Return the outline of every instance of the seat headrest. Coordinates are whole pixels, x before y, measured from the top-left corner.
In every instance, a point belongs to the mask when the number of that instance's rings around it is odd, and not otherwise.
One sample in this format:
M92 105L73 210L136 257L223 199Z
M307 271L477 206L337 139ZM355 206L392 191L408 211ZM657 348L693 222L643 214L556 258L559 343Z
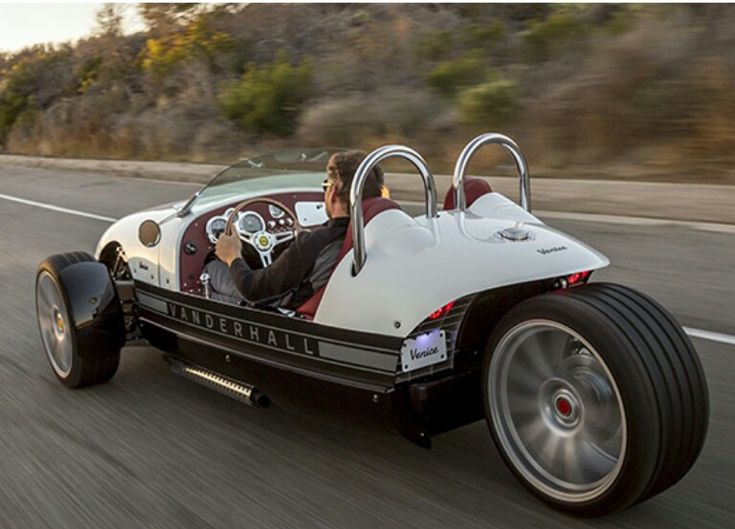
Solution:
M367 224L369 220L370 220L378 214L384 211L392 209L401 209L398 203L388 198L380 197L372 197L363 200L362 207L363 212L364 224Z
M363 223L366 227L368 222L380 213L387 210L396 209L401 209L399 205L393 200L381 197L372 197L363 200L362 204L363 218ZM352 247L353 240L352 233L353 225L351 220L348 226L347 231L342 249L337 260L338 263L349 251Z
M363 200L362 205L364 227L376 216L384 211L394 209L401 209L399 205L392 200L381 197L371 197ZM306 302L296 309L297 312L308 319L313 319L319 304L328 284L328 282L316 292ZM344 257L352 248L353 241L352 230L352 220L350 220L342 247L338 256L335 262L334 269L339 264Z
M484 179L477 177L465 176L464 185L467 208L478 198L483 195L492 192L490 184ZM444 204L444 210L452 210L456 208L454 190L454 189L451 185L445 197Z

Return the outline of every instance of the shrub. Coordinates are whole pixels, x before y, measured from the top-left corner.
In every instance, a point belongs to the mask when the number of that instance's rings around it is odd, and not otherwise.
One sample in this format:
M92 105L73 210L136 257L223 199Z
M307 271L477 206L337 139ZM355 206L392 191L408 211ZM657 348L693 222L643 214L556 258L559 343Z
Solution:
M251 65L240 80L224 83L218 95L218 101L223 115L244 129L262 133L269 133L279 136L289 136L295 132L302 104L309 97L312 74L311 62L306 61L300 65L292 66L289 61L285 52L279 52L278 57L274 63L260 68Z
M73 89L73 77L69 69L70 50L64 47L58 49L41 47L24 50L15 64L0 73L1 82L0 87L0 141L4 141L17 119L25 112L46 108L55 98L66 95Z
M551 15L544 20L532 23L529 29L524 36L525 55L526 59L532 62L541 62L547 60L560 51L570 42L584 35L586 29L572 13L558 12Z
M461 89L475 83L483 78L485 70L483 62L472 54L456 60L445 61L439 64L426 76L426 81L433 90L442 95L447 96L452 96Z
M446 30L439 30L432 32L420 39L416 46L416 52L419 57L431 60L437 60L442 58L453 49L452 35L450 31Z
M470 125L483 125L494 127L505 124L518 108L518 87L514 81L497 76L484 83L467 89L459 94L457 102L461 115L462 121Z
M462 41L464 45L472 48L493 49L506 38L506 33L505 26L501 20L495 20L489 24L472 24L466 28L462 36Z
M634 26L636 21L634 12L629 9L627 5L617 6L620 8L612 13L605 27L610 34L619 35L630 31Z
M146 41L146 47L141 55L141 63L143 71L150 73L160 78L165 77L177 64L190 59L203 59L214 64L216 58L234 47L234 42L231 36L223 32L216 31L211 28L207 18L203 17L192 21L185 27L178 31L163 35L157 38L151 38Z
M103 57L97 56L89 59L78 65L74 72L74 73L78 80L78 87L77 89L79 93L85 93L99 81L99 73L103 63Z
M0 95L0 141L3 141L5 137L18 117L28 106L28 99L27 97L5 89Z
M415 138L420 135L433 132L445 122L446 109L444 105L425 90L415 90L410 98L406 98L405 92L399 88L386 87L371 93L359 92L339 98L327 98L312 105L305 111L299 130L299 135L306 143L318 145L357 146L367 148L368 144L378 138L385 142L390 138Z

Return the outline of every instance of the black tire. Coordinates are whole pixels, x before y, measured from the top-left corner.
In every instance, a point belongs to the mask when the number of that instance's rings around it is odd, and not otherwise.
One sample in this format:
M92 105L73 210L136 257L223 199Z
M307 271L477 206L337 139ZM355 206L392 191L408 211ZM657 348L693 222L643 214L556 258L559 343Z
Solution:
M513 307L497 325L488 341L483 362L483 391L487 421L495 443L509 468L532 493L557 509L579 515L596 516L621 510L660 493L680 480L696 461L705 441L709 416L708 390L702 367L691 342L673 317L649 297L620 285L596 283L533 297ZM546 381L537 390L519 389L516 381L525 368L532 380L537 366L527 369L530 357L538 364L545 354L552 373L575 360L574 345L592 359L583 358L593 376L578 370L567 380L558 375L560 389L555 393L545 393ZM610 469L580 473L592 476L587 482L572 479L571 469L585 457L579 455L583 450L559 448L557 438L566 443L577 435L582 436L576 445L598 450L588 450L594 471L603 467L595 461L610 461ZM599 435L594 426L587 428L585 422L594 423L593 409L607 413L604 426L611 428L607 446L613 446L610 455L592 443L581 432L591 431L591 436ZM568 336L558 355L543 345L543 332ZM526 415L517 412L523 399L537 399L540 423L535 416L536 409ZM525 436L531 425L544 425L547 429L536 427L539 437ZM568 383L572 397L561 407L557 402L564 399ZM556 447L552 457L548 455L547 445ZM541 355L529 353L537 344ZM544 436L558 444L545 444ZM598 379L610 382L607 388ZM575 421L569 419L572 409Z
M101 276L100 268L95 268L100 304L92 308L93 312L88 320L82 323L75 321L73 301L75 297L67 290L75 286L65 284L63 271L81 263L93 263L99 267L104 267L86 252L70 252L51 256L39 265L36 280L36 311L44 349L55 376L68 388L77 388L106 382L112 378L118 369L121 349L125 339L124 322L115 290L105 267L105 276ZM59 341L69 340L63 365L52 352L56 350L52 343L54 334L60 335ZM46 314L50 305L54 305L53 313ZM50 304L45 300L49 297L53 298Z

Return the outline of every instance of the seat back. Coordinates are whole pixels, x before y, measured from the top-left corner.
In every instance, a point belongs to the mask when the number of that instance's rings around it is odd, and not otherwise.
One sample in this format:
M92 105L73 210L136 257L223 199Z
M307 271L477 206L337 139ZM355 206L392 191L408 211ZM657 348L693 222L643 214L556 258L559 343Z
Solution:
M369 221L383 211L394 209L400 209L400 206L392 200L380 197L373 197L362 200L362 205L364 224L366 227ZM313 319L329 282L328 280L327 283L315 292L309 299L296 309L296 312L309 319ZM352 248L353 242L352 227L352 221L350 221L342 247L332 269L332 272L345 256Z
M492 192L490 184L483 178L466 176L464 180L466 203L467 207L471 206L471 204L481 196L488 193ZM444 204L444 210L452 210L456 208L454 187L450 186L445 197Z

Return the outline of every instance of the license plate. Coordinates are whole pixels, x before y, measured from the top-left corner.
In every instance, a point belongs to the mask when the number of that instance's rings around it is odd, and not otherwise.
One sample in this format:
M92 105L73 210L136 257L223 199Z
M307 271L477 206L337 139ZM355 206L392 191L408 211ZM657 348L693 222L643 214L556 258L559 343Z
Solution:
M404 340L401 352L401 363L403 372L409 372L421 368L443 362L447 357L446 335L444 331L438 329L428 333Z

